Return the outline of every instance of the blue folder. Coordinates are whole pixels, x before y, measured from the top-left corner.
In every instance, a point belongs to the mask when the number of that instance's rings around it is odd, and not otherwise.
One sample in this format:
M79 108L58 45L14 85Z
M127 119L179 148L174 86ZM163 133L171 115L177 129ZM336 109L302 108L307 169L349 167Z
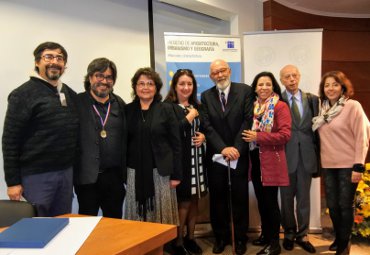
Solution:
M62 230L69 222L69 218L24 218L14 224L0 234L0 247L5 248L42 248Z

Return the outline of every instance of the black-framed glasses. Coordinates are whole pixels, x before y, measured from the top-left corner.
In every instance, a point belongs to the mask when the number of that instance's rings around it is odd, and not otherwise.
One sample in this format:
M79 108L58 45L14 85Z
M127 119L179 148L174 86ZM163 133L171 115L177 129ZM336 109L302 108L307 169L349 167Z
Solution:
M63 56L61 55L54 55L50 54L46 54L42 56L43 60L46 62L52 62L55 58L57 62L60 63L64 62L65 60Z
M101 73L95 73L94 75L97 81L100 82L104 80L105 79L107 83L113 83L114 81L114 79L112 75L108 75L106 76Z

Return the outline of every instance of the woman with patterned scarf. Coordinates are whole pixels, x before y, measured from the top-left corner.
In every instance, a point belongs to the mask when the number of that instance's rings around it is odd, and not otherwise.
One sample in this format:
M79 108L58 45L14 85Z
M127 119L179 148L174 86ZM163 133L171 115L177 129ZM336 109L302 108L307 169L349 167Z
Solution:
M354 208L353 208L355 193L358 183L361 179L364 171L364 165L369 145L369 122L359 102L349 99L354 93L352 85L349 79L341 71L332 71L325 74L322 78L319 88L319 95L322 102L319 116L313 118L313 131L318 130L320 138L320 147L321 163L323 170L326 198L328 208L335 232L335 241L330 245L329 250L336 251L336 254L349 254L350 250L350 240L354 217Z
M259 255L275 255L281 253L281 248L279 242L280 220L280 212L278 202L278 190L279 186L289 186L289 181L285 151L285 144L289 141L291 133L291 117L289 107L282 99L279 85L272 73L268 72L261 72L253 79L252 88L256 96L256 100L254 104L254 113L252 129L243 131L243 140L249 142L252 167L252 179L258 204L261 221L261 228L262 230L260 239L264 239L266 244L262 250L257 253Z

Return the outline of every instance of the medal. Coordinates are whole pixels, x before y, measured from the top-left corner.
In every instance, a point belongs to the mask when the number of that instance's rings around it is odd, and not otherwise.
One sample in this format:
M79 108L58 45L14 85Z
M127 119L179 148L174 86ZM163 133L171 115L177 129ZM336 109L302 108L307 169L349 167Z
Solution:
M102 126L102 130L100 132L100 137L104 139L107 137L107 132L104 128L107 122L109 115L111 107L110 101L108 104L108 108L104 121L102 118L99 112L95 106L94 104L93 107L93 108L100 120Z
M104 129L102 130L101 130L100 134L101 138L106 138L107 137L107 133Z

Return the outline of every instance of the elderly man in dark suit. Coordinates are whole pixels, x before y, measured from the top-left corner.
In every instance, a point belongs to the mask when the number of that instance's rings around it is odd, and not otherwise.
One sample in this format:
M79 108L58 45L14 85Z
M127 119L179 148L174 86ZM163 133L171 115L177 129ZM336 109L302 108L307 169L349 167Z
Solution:
M124 184L124 179L126 175L126 150L127 134L126 121L124 111L125 103L119 96L113 93L113 87L115 83L117 75L117 70L115 64L111 61L105 58L99 58L92 61L88 66L84 84L86 91L78 95L77 105L80 121L79 147L80 151L74 174L75 191L77 195L79 206L79 213L89 215L97 215L100 208L104 217L118 218L122 218L122 210L125 193Z
M284 234L283 247L287 250L292 250L294 247L294 241L305 250L311 253L317 252L307 237L309 228L310 210L310 191L312 176L318 170L317 160L315 151L314 134L312 130L312 118L318 114L318 97L302 91L298 88L300 79L300 73L297 67L292 65L287 65L280 70L280 80L286 89L282 94L283 98L288 102L291 110L292 122L291 138L286 147L287 162L290 181L290 185L285 187L280 187L281 197L281 207L282 225L284 229ZM296 219L294 207L294 197L297 202L296 211L297 219Z
M247 233L249 216L248 209L248 144L243 141L241 137L242 130L250 128L252 120L253 101L251 97L251 88L245 84L235 83L230 81L231 70L227 62L219 59L212 62L210 66L210 77L216 85L202 93L201 100L205 110L204 126L207 143L206 160L206 164L209 184L210 200L210 214L212 227L216 240L215 244L213 248L213 253L222 253L226 245L229 243L231 235L230 226L230 218L228 206L228 184L227 167L212 161L213 154L222 154L226 160L238 160L236 170L231 171L233 217L235 229L235 239L236 243L235 248L237 254L244 254L246 250Z

